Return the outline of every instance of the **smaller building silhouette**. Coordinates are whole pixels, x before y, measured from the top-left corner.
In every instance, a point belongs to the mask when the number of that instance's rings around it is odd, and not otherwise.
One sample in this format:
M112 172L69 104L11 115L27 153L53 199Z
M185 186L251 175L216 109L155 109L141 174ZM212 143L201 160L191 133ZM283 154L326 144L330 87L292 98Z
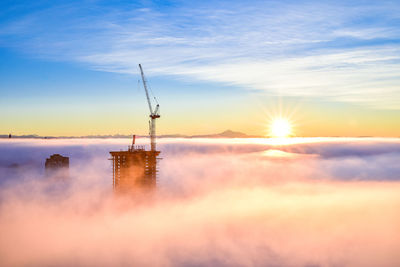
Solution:
M59 154L53 154L48 158L46 159L45 166L46 175L48 176L52 176L56 178L68 178L69 174L69 157L65 157Z

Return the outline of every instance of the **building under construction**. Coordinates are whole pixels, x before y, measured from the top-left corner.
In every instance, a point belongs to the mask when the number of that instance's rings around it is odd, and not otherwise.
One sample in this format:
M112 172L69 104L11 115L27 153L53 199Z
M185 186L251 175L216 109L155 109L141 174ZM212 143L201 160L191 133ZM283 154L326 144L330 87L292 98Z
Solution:
M137 189L150 189L156 187L157 177L157 162L160 151L151 150L147 152L143 146L137 146L133 145L129 147L127 151L111 151L110 153L112 157L113 169L113 189L117 192L130 192Z
M159 105L155 97L154 98L157 104L155 109L153 110L152 104L150 100L147 84L141 65L139 63L139 66L150 112L149 131L151 147L151 150L145 150L144 146L135 145L135 136L133 136L132 145L128 147L128 150L124 151L110 151L113 168L113 188L115 192L123 193L130 192L142 189L150 189L156 187L157 179L157 163L160 152L156 150L156 142L155 119L160 118L159 111Z

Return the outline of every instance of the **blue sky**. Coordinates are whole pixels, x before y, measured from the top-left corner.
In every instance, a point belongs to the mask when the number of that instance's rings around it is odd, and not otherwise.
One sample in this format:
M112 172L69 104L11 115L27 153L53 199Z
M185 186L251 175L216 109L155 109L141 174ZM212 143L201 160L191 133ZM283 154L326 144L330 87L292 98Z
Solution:
M101 104L110 101L121 101L120 109L125 112L129 109L128 97L143 97L142 92L137 89L138 71L137 64L142 63L152 85L167 111L177 114L182 110L194 109L201 110L205 103L213 111L224 105L232 108L238 105L249 113L250 103L241 103L249 98L270 97L307 99L312 102L325 101L373 110L386 110L398 115L400 97L400 1L169 1L86 1L2 1L0 15L0 77L2 113L15 114L21 110L20 103L33 111L38 104L51 107L50 102L65 107L65 115L69 110L67 100L73 101L75 109L88 116L87 106L101 110ZM139 112L146 104L137 102ZM16 114L13 121L24 122ZM15 127L8 120L6 129Z

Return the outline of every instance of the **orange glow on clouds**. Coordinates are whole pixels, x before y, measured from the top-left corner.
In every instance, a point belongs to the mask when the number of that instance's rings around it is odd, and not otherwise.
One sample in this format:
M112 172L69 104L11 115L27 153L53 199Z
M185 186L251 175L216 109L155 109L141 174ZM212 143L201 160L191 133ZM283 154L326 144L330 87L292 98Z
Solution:
M261 139L159 139L159 146L163 153L160 171L159 189L153 197L144 199L132 199L115 198L111 193L111 172L107 155L110 147L122 147L130 141L126 139L56 140L0 140L0 156L9 159L13 154L3 147L24 148L22 155L27 156L56 151L73 155L71 170L71 187L49 194L49 182L33 171L21 169L22 180L16 177L6 186L0 187L2 203L0 211L0 266L39 265L90 265L111 266L120 265L151 266L230 266L234 265L315 266L400 266L397 249L400 245L398 235L400 196L400 182L391 175L398 175L399 139L357 138L266 138ZM11 169L6 165L0 172L0 176ZM148 139L140 138L137 143L148 143ZM344 180L350 174L350 180ZM275 140L286 140L279 143Z

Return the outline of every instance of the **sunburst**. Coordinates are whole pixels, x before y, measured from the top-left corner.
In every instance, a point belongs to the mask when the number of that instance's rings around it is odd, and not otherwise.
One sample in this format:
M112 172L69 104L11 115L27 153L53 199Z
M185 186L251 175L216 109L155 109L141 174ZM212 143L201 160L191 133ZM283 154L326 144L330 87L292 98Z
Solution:
M280 117L276 118L275 118L270 122L269 129L269 134L271 137L280 138L286 138L292 136L292 125L288 119Z

